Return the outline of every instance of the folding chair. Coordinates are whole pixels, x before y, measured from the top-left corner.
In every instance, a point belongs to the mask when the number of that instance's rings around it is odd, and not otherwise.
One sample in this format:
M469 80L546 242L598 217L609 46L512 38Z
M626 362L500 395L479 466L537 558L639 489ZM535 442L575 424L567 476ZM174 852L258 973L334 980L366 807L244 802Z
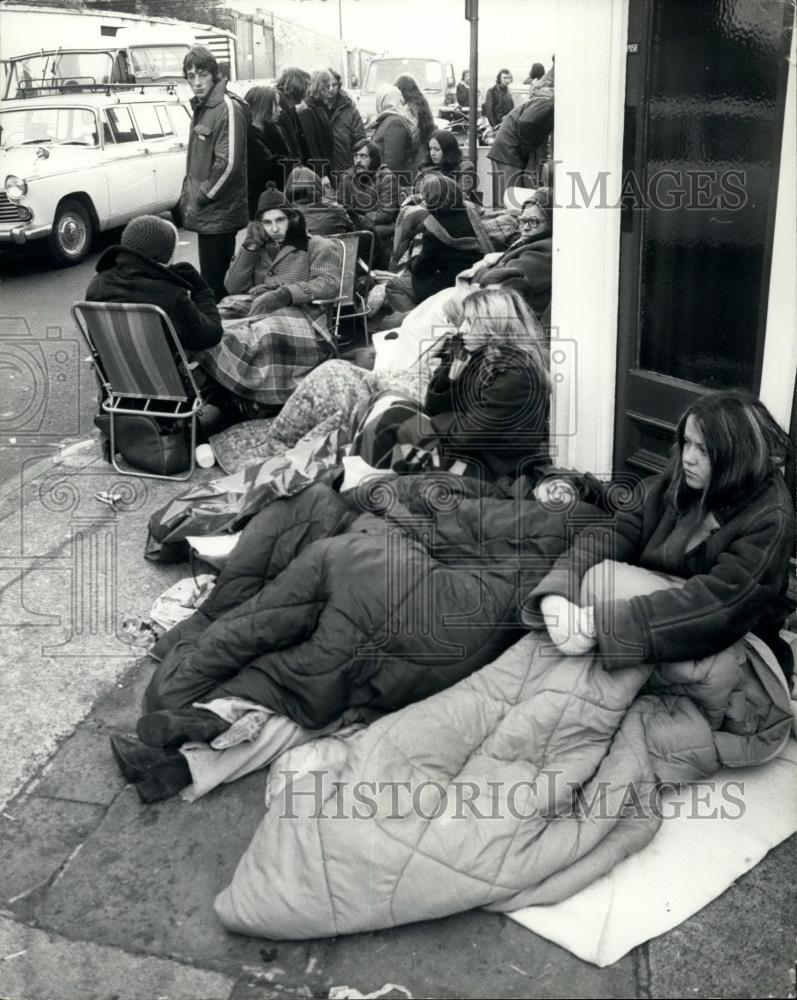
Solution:
M111 461L119 474L180 481L191 479L195 466L197 420L203 401L189 363L169 317L158 306L145 304L79 302L72 307L72 314L91 352L93 362L105 392L101 408L109 417ZM124 469L117 464L115 419L122 415L133 415L180 421L190 420L191 429L190 466L187 475L168 475Z
M337 343L339 339L339 331L341 319L362 319L366 343L369 339L367 319L368 309L366 298L359 293L356 288L357 268L359 263L370 276L372 266L374 243L374 234L367 230L360 230L352 232L336 234L329 237L341 245L343 257L339 294L333 299L315 300L315 304L323 304L333 307L334 315L332 335ZM361 252L362 240L367 240L368 250L367 255Z

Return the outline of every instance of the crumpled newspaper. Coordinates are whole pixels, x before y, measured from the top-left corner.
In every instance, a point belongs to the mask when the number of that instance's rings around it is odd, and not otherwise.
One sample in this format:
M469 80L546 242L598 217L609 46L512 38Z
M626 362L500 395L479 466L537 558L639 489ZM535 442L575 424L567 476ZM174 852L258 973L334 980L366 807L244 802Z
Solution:
M329 1000L376 1000L389 994L394 992L412 1000L412 994L405 987L391 983L387 983L378 990L365 994L352 987L346 986L332 987L328 993Z
M155 600L150 611L150 618L163 628L169 629L178 623L190 617L209 595L215 585L216 576L209 574L201 574L195 578L191 577L182 579L170 587Z

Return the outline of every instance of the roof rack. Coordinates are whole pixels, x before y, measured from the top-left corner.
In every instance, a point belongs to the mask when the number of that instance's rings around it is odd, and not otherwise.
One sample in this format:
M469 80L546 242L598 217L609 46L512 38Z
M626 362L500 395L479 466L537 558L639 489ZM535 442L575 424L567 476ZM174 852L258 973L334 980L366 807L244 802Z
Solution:
M35 78L19 81L16 92L14 99L21 100L37 97L81 93L103 93L109 96L113 93L124 92L131 93L137 91L144 96L146 89L158 89L176 97L178 82L172 81L153 82L99 83L92 77L66 77L64 78Z

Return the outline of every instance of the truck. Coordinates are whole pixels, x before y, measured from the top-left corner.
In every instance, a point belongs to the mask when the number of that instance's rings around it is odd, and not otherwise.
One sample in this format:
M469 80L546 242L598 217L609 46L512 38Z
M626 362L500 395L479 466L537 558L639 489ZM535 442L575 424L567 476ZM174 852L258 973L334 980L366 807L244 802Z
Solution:
M435 58L411 57L396 55L382 55L374 58L370 61L359 97L358 108L363 119L367 121L375 115L376 92L379 85L385 83L394 84L396 79L403 75L412 76L428 101L433 114L437 115L439 107L456 104L456 84L453 65Z
M9 99L19 97L20 83L26 79L46 80L48 75L66 81L84 77L94 78L97 83L162 82L182 77L182 58L190 45L203 44L212 51L225 75L232 79L236 77L236 39L233 33L213 26L164 17L155 17L90 10L78 10L27 4L1 4L0 9L0 60L4 68L2 94ZM51 57L46 63L31 61L43 51ZM36 39L37 53L31 53L31 39ZM52 56L60 50L62 54L55 63ZM18 60L28 60L27 72Z

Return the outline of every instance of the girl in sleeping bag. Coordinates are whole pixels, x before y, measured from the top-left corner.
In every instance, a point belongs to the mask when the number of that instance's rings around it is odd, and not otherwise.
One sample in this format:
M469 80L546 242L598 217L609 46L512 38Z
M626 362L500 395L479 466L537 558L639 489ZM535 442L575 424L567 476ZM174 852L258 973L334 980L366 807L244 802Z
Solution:
M735 645L749 632L769 645L787 679L792 673L792 655L779 633L794 605L787 596L789 562L795 548L795 510L781 470L790 453L791 442L763 404L751 395L734 391L708 393L681 415L670 468L642 483L641 495L615 518L611 532L583 532L531 594L520 617L528 624L541 624L542 617L554 643L566 654L581 655L597 646L607 670L641 664L690 662L693 674L718 653L733 658Z

